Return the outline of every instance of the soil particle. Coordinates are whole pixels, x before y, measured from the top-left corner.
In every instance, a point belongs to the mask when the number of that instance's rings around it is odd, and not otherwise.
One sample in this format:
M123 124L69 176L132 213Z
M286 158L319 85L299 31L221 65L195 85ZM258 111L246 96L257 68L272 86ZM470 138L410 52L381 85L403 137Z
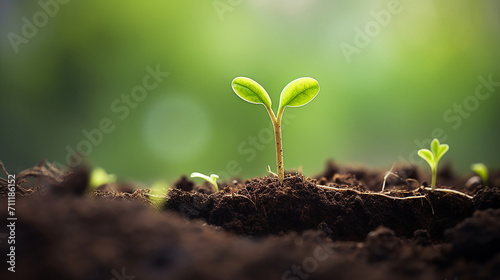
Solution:
M365 247L367 251L368 255L367 257L370 262L375 262L385 260L391 258L400 254L401 247L399 238L396 237L394 231L380 225L378 228L368 234L365 243Z
M416 245L427 246L431 245L430 235L428 231L427 230L419 229L414 232L413 239Z
M52 190L55 194L62 195L83 195L88 185L89 181L89 177L90 171L88 167L81 166L71 171L67 174L62 182L58 184L52 184Z
M470 193L474 193L481 187L482 183L482 181L480 177L478 176L472 176L470 179L469 178L465 184L465 189Z

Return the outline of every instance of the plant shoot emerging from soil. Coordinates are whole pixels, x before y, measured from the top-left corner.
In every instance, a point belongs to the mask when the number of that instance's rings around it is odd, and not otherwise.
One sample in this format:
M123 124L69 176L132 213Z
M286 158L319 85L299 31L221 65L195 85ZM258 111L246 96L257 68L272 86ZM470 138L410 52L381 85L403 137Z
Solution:
M472 164L471 167L472 171L476 173L481 179L484 187L488 186L488 171L486 165L482 163L474 163L476 164Z
M278 180L283 183L284 176L283 153L281 133L281 123L283 114L286 107L299 107L305 105L315 98L320 89L319 84L315 79L306 77L296 79L285 86L280 96L280 101L276 116L271 107L271 100L265 89L255 81L249 78L243 77L237 77L232 82L232 88L237 95L244 100L250 103L264 105L272 121L275 135Z
M445 144L441 145L437 138L432 140L431 145L431 150L425 149L421 149L418 151L418 155L422 158L430 165L432 173L432 177L431 186L432 190L434 190L436 185L436 178L438 163L440 159L449 149L449 145Z
M192 178L196 177L201 178L207 181L213 185L215 189L216 193L217 192L219 191L217 182L216 181L219 176L215 174L211 174L210 176L205 175L198 172L194 172L189 176Z
M102 185L108 184L116 182L116 175L112 174L108 174L103 168L97 167L91 171L89 178L88 189L90 192Z
M160 209L164 204L166 200L166 195L169 189L169 187L167 183L163 181L156 181L150 186L149 199L154 206Z

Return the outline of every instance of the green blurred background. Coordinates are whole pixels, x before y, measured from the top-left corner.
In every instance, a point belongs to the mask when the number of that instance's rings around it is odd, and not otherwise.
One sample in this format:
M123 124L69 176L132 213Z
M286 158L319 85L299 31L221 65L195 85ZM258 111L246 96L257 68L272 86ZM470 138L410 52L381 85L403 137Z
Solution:
M274 144L270 136L270 121L264 108L241 101L231 90L230 83L235 76L252 77L267 89L276 109L282 88L296 77L309 76L319 80L321 91L314 101L302 108L288 108L284 113L288 121L283 132L285 168L295 169L301 166L306 176L321 172L327 159L333 159L342 164L361 164L376 168L389 168L396 160L423 163L414 156L422 141L427 146L433 133L442 133L440 140L452 146L445 159L461 172L467 172L471 163L481 161L491 167L499 168L500 42L500 1L308 1L304 0L142 1L28 1L0 0L0 132L0 158L11 172L18 172L45 159L69 166L68 151L84 146L88 162L122 178L149 182L162 178L170 181L194 171L246 178L263 175L268 164L275 170ZM147 66L170 74L140 102L131 102L128 115L113 108L111 104L126 106L121 95L130 95L148 73ZM82 131L95 132L104 118L115 130L98 136L92 145ZM480 88L481 99L474 94L480 85L479 75L498 84ZM45 3L52 14L45 12L40 3Z

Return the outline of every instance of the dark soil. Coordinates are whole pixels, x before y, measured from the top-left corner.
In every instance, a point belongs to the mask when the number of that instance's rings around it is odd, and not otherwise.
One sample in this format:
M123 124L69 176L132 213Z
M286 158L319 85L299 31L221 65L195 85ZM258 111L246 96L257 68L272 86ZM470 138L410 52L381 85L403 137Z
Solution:
M396 166L386 182L385 191L381 193L385 173L358 168L343 168L329 162L324 172L312 179L299 174L288 174L282 184L274 177L256 178L242 182L220 183L220 192L214 193L208 184L196 185L185 176L174 182L161 209L155 208L149 200L149 190L122 184L104 185L91 193L86 193L89 169L83 167L64 174L49 164L44 163L16 175L15 244L10 244L6 227L0 230L0 245L2 264L0 279L304 279L500 279L500 172L491 172L490 187L485 188L471 175L456 176L448 166L437 178L442 187L463 192L431 191L423 187L428 176L414 166ZM7 221L8 182L2 178L0 182L1 220ZM15 273L7 270L6 258L11 245L15 245Z

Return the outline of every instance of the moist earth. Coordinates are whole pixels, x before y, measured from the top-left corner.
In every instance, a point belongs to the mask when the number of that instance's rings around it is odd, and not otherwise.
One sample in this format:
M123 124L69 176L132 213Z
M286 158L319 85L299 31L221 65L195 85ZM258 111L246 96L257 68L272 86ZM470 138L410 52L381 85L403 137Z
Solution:
M15 245L15 273L8 271L9 264L3 261L0 279L285 279L500 279L500 209L499 172L490 172L490 187L483 187L470 173L459 177L448 166L438 176L439 188L463 192L429 191L425 179L429 176L414 166L396 166L387 178L385 171L374 171L359 167L341 167L329 162L323 172L312 178L293 173L287 175L282 184L273 176L221 183L216 194L207 183L197 185L184 176L173 183L162 206L156 207L150 202L148 189L128 184L105 184L89 194L87 190L89 168L83 167L64 173L45 162L16 175L15 244L8 244L10 231L0 235L0 249L5 259ZM2 177L0 186L1 204L0 219L7 222L8 182Z

